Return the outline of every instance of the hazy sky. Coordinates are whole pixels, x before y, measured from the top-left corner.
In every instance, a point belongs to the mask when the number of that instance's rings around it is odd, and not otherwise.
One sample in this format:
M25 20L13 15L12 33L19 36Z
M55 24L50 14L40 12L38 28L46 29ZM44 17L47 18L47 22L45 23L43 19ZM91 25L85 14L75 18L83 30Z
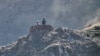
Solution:
M47 21L47 24L49 24L53 26L54 27L58 27L63 26L75 29L82 29L87 23L87 22L91 23L92 22L97 22L100 18L99 19L100 13L100 0L0 0L0 45L2 45L13 42L13 41L17 40L17 38L26 34L29 32L30 26L35 25L37 21L41 22L42 18L44 18L45 17Z

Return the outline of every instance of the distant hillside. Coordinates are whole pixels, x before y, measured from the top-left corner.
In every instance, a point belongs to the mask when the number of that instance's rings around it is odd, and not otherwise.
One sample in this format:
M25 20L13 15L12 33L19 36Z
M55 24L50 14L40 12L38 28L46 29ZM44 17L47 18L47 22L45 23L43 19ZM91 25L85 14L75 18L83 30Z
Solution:
M0 0L0 45L5 45L14 41L16 41L16 39L22 35L23 35L27 34L28 30L31 25L35 25L36 22L41 20L41 19L45 17L47 19L48 23L49 24L53 25L56 28L60 26L63 26L75 29L79 29L83 28L85 24L89 21L91 22L91 20L94 21L98 21L97 18L98 16L99 18L100 10L100 0Z
M100 47L88 37L83 34L85 33L79 30L74 30L64 27L62 27L55 29L50 25L34 25L36 26L32 26L30 29L30 30L29 34L25 36L20 38L15 42L13 42L13 43L6 46L4 46L0 47L0 56L99 56L100 54Z

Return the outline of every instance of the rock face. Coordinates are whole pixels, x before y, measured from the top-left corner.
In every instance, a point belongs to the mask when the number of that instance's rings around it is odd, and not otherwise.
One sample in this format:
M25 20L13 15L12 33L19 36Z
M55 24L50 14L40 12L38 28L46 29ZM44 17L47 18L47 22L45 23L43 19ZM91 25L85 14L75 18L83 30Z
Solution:
M39 30L52 31L53 29L54 28L50 25L34 25L36 26L32 26L30 30L30 32L35 32L35 30Z
M0 47L0 56L99 56L100 54L100 47L96 45L96 43L94 42L89 38L85 36L83 32L76 30L69 29L67 28L61 27L57 29L53 29L53 27L49 25L34 25L36 26L32 26L28 35L18 39L17 41L13 43L6 46L4 46Z

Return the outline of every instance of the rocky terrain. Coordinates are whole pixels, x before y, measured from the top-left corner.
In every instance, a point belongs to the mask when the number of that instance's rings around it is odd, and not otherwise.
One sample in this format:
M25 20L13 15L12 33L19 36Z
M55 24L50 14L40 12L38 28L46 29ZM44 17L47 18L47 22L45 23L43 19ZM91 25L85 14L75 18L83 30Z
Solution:
M100 48L97 44L97 43L91 40L91 37L89 37L85 36L85 32L80 30L76 30L70 29L66 27L60 27L56 29L55 29L50 25L34 25L36 26L32 26L30 29L29 35L28 33L27 35L20 38L15 42L14 42L11 44L9 44L5 46L1 46L0 49L0 56L100 56Z

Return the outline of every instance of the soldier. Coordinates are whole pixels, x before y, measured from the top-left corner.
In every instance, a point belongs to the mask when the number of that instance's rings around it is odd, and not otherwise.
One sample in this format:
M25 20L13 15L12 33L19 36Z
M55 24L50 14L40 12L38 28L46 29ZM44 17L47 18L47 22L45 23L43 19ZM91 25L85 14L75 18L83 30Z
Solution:
M37 23L38 26L39 24L39 22L35 22Z
M45 25L46 23L45 17L44 19L43 17L42 25Z

